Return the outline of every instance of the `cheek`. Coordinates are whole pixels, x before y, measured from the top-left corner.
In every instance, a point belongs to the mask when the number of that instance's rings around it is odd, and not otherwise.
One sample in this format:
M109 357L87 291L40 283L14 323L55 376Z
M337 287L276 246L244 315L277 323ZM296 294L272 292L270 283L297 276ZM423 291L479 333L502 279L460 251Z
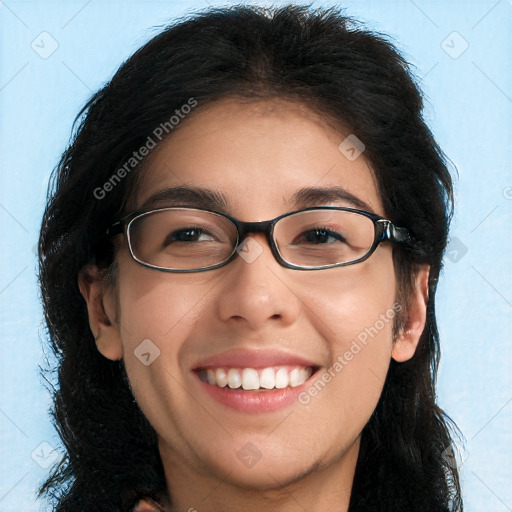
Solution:
M310 283L304 283L303 289L308 289L307 303L311 312L310 319L315 325L317 330L327 339L332 350L344 350L348 341L358 339L363 342L366 334L370 331L374 336L391 339L393 319L399 306L395 305L396 295L395 275L390 250L378 250L371 259L357 265L334 269L331 274L326 273Z
M120 315L118 319L122 330L123 344L129 349L147 338L163 343L162 349L179 348L180 340L190 329L193 323L201 316L205 306L209 288L214 287L215 283L211 275L172 274L146 269L130 262L125 262L121 260L119 264L120 272L125 274L119 278L119 307ZM168 344L168 340L173 340L172 344Z
M170 274L149 271L141 267L133 266L130 262L124 267L120 261L119 296L119 313L118 320L124 351L124 362L133 394L138 404L157 432L165 432L168 440L174 445L184 444L180 432L186 429L181 424L197 423L196 419L187 416L190 406L181 364L181 353L186 347L186 341L197 326L197 321L204 317L208 297L208 290L215 286L214 280L207 274L197 276Z
M395 303L395 275L390 257L374 260L371 264L343 268L335 274L311 297L309 319L324 339L329 352L330 367L321 370L317 378L301 397L301 401L314 409L319 421L332 427L332 435L353 438L357 437L373 412L381 394L391 357L393 324L400 306Z
M163 385L161 381L180 374L180 354L188 337L199 319L203 317L209 289L215 285L210 277L192 277L153 271L125 262L119 257L119 290L118 317L119 329L124 351L124 362L132 388L140 403L150 403L155 401L155 391Z

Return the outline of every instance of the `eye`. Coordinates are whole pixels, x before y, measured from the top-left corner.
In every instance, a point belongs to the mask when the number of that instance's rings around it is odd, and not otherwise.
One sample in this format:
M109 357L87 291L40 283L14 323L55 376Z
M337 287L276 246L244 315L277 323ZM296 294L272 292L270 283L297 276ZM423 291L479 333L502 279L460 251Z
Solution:
M176 242L195 243L207 241L213 241L215 238L209 231L201 227L195 227L192 226L176 230L169 234L164 241L164 245L169 245Z
M301 234L301 239L309 243L317 245L321 245L334 243L338 241L345 243L346 241L345 237L342 234L327 228L315 228Z

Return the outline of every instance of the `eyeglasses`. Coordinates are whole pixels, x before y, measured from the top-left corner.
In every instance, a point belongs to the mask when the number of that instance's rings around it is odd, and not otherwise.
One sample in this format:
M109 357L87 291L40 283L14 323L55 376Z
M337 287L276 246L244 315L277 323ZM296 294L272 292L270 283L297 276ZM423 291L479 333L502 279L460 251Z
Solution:
M317 270L356 264L369 258L381 242L388 241L401 245L412 246L415 242L406 228L396 226L391 222L373 213L351 208L326 206L308 208L287 213L271 220L258 222L242 222L226 214L198 207L178 206L136 211L113 223L107 231L107 237L124 232L131 256L136 262L146 267L167 272L199 272L222 267L234 259L248 233L264 233L275 259L285 268L301 270Z

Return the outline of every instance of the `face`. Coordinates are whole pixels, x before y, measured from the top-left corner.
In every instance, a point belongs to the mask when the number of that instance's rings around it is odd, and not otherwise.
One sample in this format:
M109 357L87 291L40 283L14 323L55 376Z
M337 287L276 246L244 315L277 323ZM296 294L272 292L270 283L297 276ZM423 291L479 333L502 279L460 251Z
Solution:
M262 489L293 481L312 473L356 464L360 434L379 400L391 356L403 361L412 355L425 319L418 314L393 344L393 320L401 306L396 303L397 288L390 243L381 244L370 258L359 264L316 271L300 271L281 267L274 258L263 234L255 233L246 247L246 257L238 256L223 268L188 274L167 273L140 266L131 258L123 235L119 235L117 255L118 270L116 286L94 300L94 290L81 283L82 292L88 303L93 333L100 333L99 350L109 359L123 358L134 396L157 433L167 476L171 482L179 473L205 480L219 480L246 488ZM297 204L293 197L301 189L339 187L367 205L370 211L385 216L374 175L363 154L351 161L337 148L348 134L335 130L302 105L276 100L240 103L234 99L218 102L183 122L179 129L153 153L137 196L137 207L150 204L156 207L177 205L179 200L149 201L154 194L174 186L213 190L226 197L225 212L242 221L268 220L298 208L320 205L355 207L347 198L316 199L313 203ZM284 389L239 390L221 387L222 371L249 369L267 373L281 371ZM212 384L201 381L201 370L210 369L220 380ZM297 386L290 385L286 378L294 368Z

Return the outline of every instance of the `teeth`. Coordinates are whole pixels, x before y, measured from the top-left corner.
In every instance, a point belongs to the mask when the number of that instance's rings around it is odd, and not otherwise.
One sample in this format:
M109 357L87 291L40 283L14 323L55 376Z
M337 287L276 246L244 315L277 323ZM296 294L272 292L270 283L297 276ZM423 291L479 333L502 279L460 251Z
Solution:
M242 373L242 388L245 390L252 390L260 388L260 380L258 374L256 370L251 368L245 368Z
M235 369L229 369L227 375L228 385L231 389L235 389L241 386L241 379L239 371Z
M207 382L212 385L216 384L216 379L214 371L210 369L208 369L206 373Z
M271 368L266 368L261 371L260 378L260 387L266 389L273 389L275 385L275 379L274 370Z
M221 368L202 370L200 374L201 379L211 385L222 387L228 387L232 389L242 388L243 390L274 389L282 389L288 387L296 387L304 383L312 375L312 369L309 367L269 367L259 370L248 368L241 369L231 368L227 369Z
M215 374L216 382L210 383L212 382L208 382L211 384L215 384L219 386L220 387L224 387L228 384L228 380L226 372L221 368L218 368L215 372Z
M281 389L287 387L289 384L289 376L287 371L283 367L276 372L275 379L275 386L277 389Z
M300 370L296 368L290 372L289 377L289 383L291 387L295 387L298 386L301 382L300 374Z

